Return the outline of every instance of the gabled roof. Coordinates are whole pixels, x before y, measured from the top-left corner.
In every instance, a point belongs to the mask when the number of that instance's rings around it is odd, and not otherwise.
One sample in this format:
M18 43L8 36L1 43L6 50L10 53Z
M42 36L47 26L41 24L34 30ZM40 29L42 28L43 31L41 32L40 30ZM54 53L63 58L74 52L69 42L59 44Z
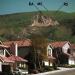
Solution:
M26 40L22 40L14 41L7 41L3 42L3 45L5 45L9 47L11 46L9 45L16 44L17 42L18 46L18 47L31 46L31 40L27 39Z
M62 47L67 43L71 44L67 41L58 41L56 42L51 42L50 45L55 48L60 47Z
M7 58L9 59L16 62L28 62L28 61L18 56L13 55Z

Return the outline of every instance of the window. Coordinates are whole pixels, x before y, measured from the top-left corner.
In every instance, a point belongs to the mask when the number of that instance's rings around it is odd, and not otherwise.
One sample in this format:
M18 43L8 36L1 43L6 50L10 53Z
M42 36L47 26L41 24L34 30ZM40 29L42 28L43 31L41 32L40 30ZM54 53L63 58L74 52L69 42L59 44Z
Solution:
M48 56L52 55L51 54L51 49L48 49Z

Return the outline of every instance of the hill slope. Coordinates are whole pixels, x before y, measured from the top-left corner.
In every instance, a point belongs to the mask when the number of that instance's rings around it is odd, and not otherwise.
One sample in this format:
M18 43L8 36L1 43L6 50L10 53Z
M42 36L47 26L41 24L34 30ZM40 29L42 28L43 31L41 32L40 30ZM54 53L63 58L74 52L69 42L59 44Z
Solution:
M75 13L72 13L58 12L57 15L55 11L48 11L50 12L43 11L43 15L48 16L49 16L53 19L58 21L60 24L59 26L49 27L40 27L42 28L37 27L33 27L29 26L31 25L33 20L33 16L37 14L39 12L33 12L19 13L7 15L0 15L0 39L3 40L15 40L19 38L23 38L21 39L26 38L30 38L32 34L36 34L43 35L46 37L48 37L54 40L59 40L57 39L62 40L62 38L66 35L69 37L69 40L73 33L73 37L75 34L75 29L74 31L75 21L74 23L75 19ZM60 30L62 27L65 32L62 31ZM58 33L62 32L62 35ZM67 33L69 31L68 36ZM68 28L68 29L67 31L67 26ZM67 34L63 34L65 33Z
M8 27L16 27L14 26L18 27L22 27L30 25L34 15L38 13L36 12L28 12L24 13L20 13L7 15L0 15L0 28L3 27L1 28ZM43 14L51 17L58 20L59 21L60 21L65 18L66 19L70 18L74 18L75 17L75 13L70 13L60 12L56 14L55 13L57 12L53 11L49 12L43 11Z

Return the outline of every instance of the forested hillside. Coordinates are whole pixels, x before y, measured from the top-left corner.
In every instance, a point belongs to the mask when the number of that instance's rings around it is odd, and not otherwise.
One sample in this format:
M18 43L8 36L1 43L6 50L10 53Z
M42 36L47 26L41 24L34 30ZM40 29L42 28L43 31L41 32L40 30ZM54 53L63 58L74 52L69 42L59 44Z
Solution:
M21 39L30 38L33 34L42 35L46 37L51 40L67 40L73 42L75 42L75 13L74 13L58 12L56 15L56 11L52 11L48 12L43 11L43 15L48 16L49 16L53 19L58 21L59 23L60 24L56 26L46 27L31 27L32 22L33 20L33 16L34 16L39 12L32 12L20 13L5 15L0 15L0 40L4 41L5 40L14 40Z

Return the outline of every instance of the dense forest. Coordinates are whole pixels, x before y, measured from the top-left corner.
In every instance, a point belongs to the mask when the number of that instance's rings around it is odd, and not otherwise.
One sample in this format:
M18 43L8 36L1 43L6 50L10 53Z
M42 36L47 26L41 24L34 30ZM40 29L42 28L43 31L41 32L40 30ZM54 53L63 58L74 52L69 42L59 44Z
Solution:
M56 14L56 11L52 11L46 12L47 11L42 11L43 13L43 15L49 16L53 19L58 21L59 23L60 24L56 26L46 27L31 27L32 22L33 20L33 16L39 13L37 12L30 12L20 13L5 15L0 15L0 40L4 41L7 40L16 40L20 39L31 38L33 34L43 35L43 36L47 38L51 41L61 40L65 40L75 43L75 13L71 13L61 12L61 11ZM35 29L35 31L32 30Z

